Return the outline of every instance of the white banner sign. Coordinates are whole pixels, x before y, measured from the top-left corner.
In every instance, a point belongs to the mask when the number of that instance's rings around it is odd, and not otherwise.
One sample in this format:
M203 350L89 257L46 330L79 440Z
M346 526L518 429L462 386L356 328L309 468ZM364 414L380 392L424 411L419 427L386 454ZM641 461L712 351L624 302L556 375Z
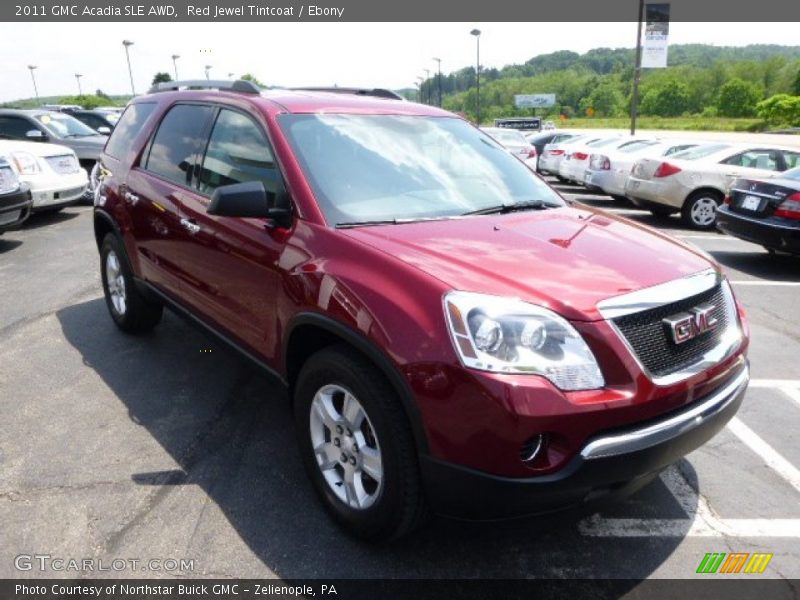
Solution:
M646 23L642 53L641 68L665 68L667 65L669 18L670 7L668 3L646 4Z
M555 105L556 98L555 94L533 94L529 95L515 95L514 98L515 106L518 108L538 108L551 107Z

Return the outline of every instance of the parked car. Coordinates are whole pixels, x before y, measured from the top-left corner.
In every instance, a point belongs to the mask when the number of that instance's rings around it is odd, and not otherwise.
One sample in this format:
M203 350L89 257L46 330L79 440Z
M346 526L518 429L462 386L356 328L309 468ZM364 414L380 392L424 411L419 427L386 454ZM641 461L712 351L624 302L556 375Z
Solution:
M87 187L88 179L86 172L81 168L76 155L71 149L60 145L0 140L0 156L11 165L19 179L29 186L32 199L32 212L54 212L81 200Z
M545 145L543 151L538 158L538 168L541 173L552 175L560 179L559 172L560 164L569 148L580 142L590 141L598 138L585 134L579 134L572 137L562 140L555 141Z
M103 135L109 135L119 119L119 113L114 112L110 112L94 109L96 110L65 110L64 112L72 116L94 130L96 132Z
M535 147L537 162L536 167L537 173L539 170L538 161L543 154L545 147L549 144L557 144L561 142L577 136L579 134L572 132L559 132L552 130L542 133L529 133L524 135L529 143Z
M648 209L657 216L666 216L679 212L685 225L697 229L712 229L715 224L717 207L721 204L728 189L735 179L743 177L765 177L784 171L795 164L800 157L800 150L774 146L714 143L701 145L675 154L666 159L658 158L642 158L637 160L626 183L626 195L635 205Z
M535 147L531 145L522 133L518 130L509 128L489 127L483 127L481 129L514 155L534 169L536 168L536 160L537 156Z
M599 135L594 136L589 139L570 146L559 166L559 176L562 180L581 185L583 185L585 171L588 165L591 154L601 148L610 147L614 147L623 142L622 136L618 135Z
M660 157L669 156L700 144L702 142L694 142L679 140L666 140L646 139L636 143L626 145L616 149L603 151L591 156L584 180L584 184L588 189L601 191L620 201L627 201L625 194L625 185L636 160L642 157Z
M31 194L28 186L20 181L10 163L5 158L0 158L0 236L4 232L15 228L22 224L30 215L31 203Z
M771 252L780 251L800 255L800 167L796 167L772 178L746 179L736 179L717 212L717 226L721 231L744 240L759 244Z
M43 110L0 109L0 139L23 140L39 142L53 142L72 149L78 157L81 167L89 174L100 154L107 138L76 119L67 113ZM93 199L93 189L87 188L84 200Z
M739 408L748 380L747 323L718 264L694 247L595 209L568 203L533 172L467 121L435 107L374 97L260 88L240 82L209 82L216 90L169 91L175 82L132 100L111 136L102 158L93 224L109 317L123 332L139 333L156 327L167 305L250 358L289 390L303 465L326 509L348 531L367 539L393 538L411 530L427 511L465 518L498 519L588 505L630 494L720 430Z

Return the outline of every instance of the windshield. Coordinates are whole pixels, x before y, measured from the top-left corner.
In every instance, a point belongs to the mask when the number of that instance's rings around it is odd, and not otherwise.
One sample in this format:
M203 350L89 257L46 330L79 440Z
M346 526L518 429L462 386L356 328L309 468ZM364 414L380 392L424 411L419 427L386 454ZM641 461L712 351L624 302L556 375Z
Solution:
M98 134L96 132L73 117L69 115L61 113L49 113L45 114L37 115L36 118L50 133L60 138L93 136Z
M563 200L518 159L511 155L489 137L461 119L437 117L326 114L308 115L281 115L280 123L310 182L328 223L332 225L368 221L387 221L450 217L494 206L518 203L541 202L548 206L564 206Z
M730 146L726 144L707 144L696 146L696 147L673 154L673 158L687 160L695 160L706 157L726 149Z

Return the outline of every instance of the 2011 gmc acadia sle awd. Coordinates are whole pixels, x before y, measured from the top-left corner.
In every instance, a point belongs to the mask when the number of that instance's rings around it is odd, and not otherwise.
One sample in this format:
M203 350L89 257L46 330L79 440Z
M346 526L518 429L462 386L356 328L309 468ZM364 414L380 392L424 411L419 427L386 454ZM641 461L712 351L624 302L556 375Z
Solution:
M260 90L246 81L165 83L129 104L104 150L95 200L94 227L107 306L113 320L124 332L139 333L155 328L166 305L239 350L286 385L293 404L299 446L305 468L325 507L348 531L367 539L387 539L408 533L428 512L475 519L500 519L550 512L629 495L718 432L740 407L748 381L748 331L744 316L720 267L701 251L643 226L565 200L519 160L467 121L436 108L392 99L386 90Z

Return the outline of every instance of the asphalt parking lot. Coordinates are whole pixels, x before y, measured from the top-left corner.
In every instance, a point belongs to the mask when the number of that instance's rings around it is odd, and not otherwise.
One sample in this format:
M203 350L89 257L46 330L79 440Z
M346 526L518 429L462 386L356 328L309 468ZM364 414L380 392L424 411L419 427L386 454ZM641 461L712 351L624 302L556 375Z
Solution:
M72 207L57 215L33 217L23 229L0 236L0 521L0 577L74 577L76 573L16 569L15 556L41 554L68 559L187 559L195 562L186 568L149 570L140 566L111 574L125 577L202 576L298 579L307 577L520 578L538 577L667 578L710 577L694 573L707 552L761 552L774 554L764 574L738 577L800 578L800 362L800 259L770 256L759 247L718 234L683 230L677 218L660 220L644 212L570 186L558 186L566 195L658 228L706 250L721 262L748 312L752 334L752 384L740 413L722 433L625 503L580 520L481 525L435 520L414 536L393 545L373 547L346 538L325 515L301 469L286 395L235 355L169 313L154 334L131 339L114 328L103 303L89 207ZM795 594L787 581L786 598Z

